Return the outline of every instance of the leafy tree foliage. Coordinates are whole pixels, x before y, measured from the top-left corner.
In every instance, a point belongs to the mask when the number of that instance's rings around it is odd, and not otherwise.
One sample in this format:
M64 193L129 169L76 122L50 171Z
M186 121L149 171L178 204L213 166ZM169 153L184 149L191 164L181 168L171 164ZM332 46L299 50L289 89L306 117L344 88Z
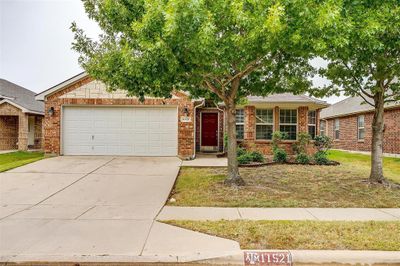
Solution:
M339 0L337 1L323 1L315 5L314 17L309 19L310 24L314 30L308 32L308 38L314 39L313 46L318 54L329 61L327 68L321 69L320 73L331 81L330 85L315 91L314 94L319 96L337 94L341 92L349 96L360 96L366 103L374 107L374 116L372 126L373 131L370 182L386 183L382 169L382 154L384 123L383 115L385 105L400 101L400 84L399 80L400 68L400 2L396 0L373 1L369 0Z
M240 185L244 183L239 174L236 152L235 113L237 101L248 95L265 95L278 92L293 92L298 93L306 90L310 86L307 76L312 70L308 62L309 52L299 33L299 28L304 26L297 17L310 15L311 10L305 8L308 1L240 0L83 0L86 11L91 19L95 20L104 32L99 41L93 41L74 23L71 28L75 34L74 49L80 53L79 61L91 76L104 82L112 89L120 88L143 99L147 95L169 98L173 90L182 90L189 91L193 97L213 98L223 102L226 108L228 132L228 176L226 183Z

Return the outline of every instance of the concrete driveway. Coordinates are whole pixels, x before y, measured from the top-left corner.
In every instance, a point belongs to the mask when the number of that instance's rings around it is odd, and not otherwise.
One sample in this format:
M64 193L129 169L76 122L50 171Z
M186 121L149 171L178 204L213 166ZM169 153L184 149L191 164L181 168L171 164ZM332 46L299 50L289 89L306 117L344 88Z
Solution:
M216 251L220 254L229 254L240 249L236 242L212 237L153 221L166 201L180 168L181 161L174 157L147 157L65 156L42 160L4 173L0 173L0 261L155 261L183 261L213 257Z

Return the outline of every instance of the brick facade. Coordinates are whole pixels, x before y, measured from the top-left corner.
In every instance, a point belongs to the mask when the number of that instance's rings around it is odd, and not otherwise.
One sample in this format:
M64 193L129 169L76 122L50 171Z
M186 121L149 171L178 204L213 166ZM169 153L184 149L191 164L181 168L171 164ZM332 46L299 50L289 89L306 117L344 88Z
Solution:
M266 155L272 155L272 140L256 140L256 106L245 106L245 125L244 140L238 143L247 149L256 150L261 152ZM297 122L297 134L303 132L308 134L308 110L309 110L307 106L300 106L294 109L298 109ZM274 124L273 131L279 131L279 115L280 109L278 105L271 109L275 110L274 111L273 118L274 119L273 124ZM286 150L288 154L293 154L292 145L297 141L285 140L280 146ZM318 117L320 110L317 110L317 117ZM310 146L310 152L313 152L313 150Z
M14 150L18 148L18 116L0 116L0 150Z
M365 113L361 113L338 118L340 122L340 136L337 141L334 137L334 124L335 118L326 119L326 127L327 135L334 140L333 143L333 148L356 151L371 151L372 131L373 112L366 112ZM390 109L385 109L384 120L385 125L383 149L384 153L396 154L400 154L400 107ZM358 132L357 119L359 115L364 115L365 123L365 136L363 140L358 140Z
M108 106L163 106L167 105L178 106L178 155L182 158L187 158L193 156L194 152L194 105L185 93L176 92L171 99L149 98L142 103L135 97L127 97L126 93L116 92L108 92L103 85L89 77L85 77L79 81L67 87L48 96L45 102L45 110L49 110L51 107L54 108L54 113L51 117L46 111L44 127L45 149L45 153L61 154L61 113L63 105L85 105ZM191 122L181 122L180 118L183 114L186 107Z
M4 103L0 105L0 132L2 133L0 137L0 150L8 150L13 149L26 150L29 148L42 149L42 116L32 114L24 113L18 108L8 103ZM34 136L35 145L32 147L28 147L28 135L29 117L31 116L35 117L35 138Z

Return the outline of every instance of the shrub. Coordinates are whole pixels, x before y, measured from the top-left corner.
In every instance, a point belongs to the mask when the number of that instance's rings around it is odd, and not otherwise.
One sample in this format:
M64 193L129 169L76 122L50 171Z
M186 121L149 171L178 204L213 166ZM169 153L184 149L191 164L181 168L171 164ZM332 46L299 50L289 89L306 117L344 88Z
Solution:
M226 151L228 147L228 136L225 132L223 139L224 151Z
M261 153L257 151L254 151L250 153L253 162L264 162L264 157Z
M327 153L332 146L332 140L327 136L315 136L314 140L315 140L314 144L317 150L317 151L321 151L325 153Z
M278 149L279 147L279 143L280 145L281 141L287 138L287 134L285 133L283 133L279 131L275 131L274 133L273 131L272 138L272 142L273 150Z
M303 133L303 132L298 134L298 141L292 145L292 148L295 154L307 153L307 148L311 140L311 136L307 133Z
M298 163L303 164L307 164L311 161L310 160L309 156L305 153L299 153L296 157L295 161Z
M281 163L283 163L287 161L287 154L285 150L280 148L275 148L273 151L274 156L273 157L273 161Z
M244 148L238 147L237 148L237 157L239 157L247 153L247 152Z
M314 155L314 159L316 163L316 164L321 165L325 165L329 163L329 160L328 160L326 152L322 151L317 151Z
M239 164L249 164L253 159L250 153L246 153L245 151L245 153L239 156L238 157L237 159Z

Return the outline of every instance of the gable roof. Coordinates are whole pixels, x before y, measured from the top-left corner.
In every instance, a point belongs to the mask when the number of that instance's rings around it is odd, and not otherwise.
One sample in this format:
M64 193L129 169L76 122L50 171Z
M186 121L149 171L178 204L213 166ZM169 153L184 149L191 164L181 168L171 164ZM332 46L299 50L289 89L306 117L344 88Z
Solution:
M44 103L35 100L35 93L29 90L18 85L3 79L0 79L0 104L6 102L20 109L25 113L31 113L40 114L44 115Z
M360 96L356 96L354 97L349 97L337 103L332 105L329 107L322 110L320 115L321 119L325 119L335 117L345 116L347 115L359 113L372 111L374 108L370 105L366 103L365 102ZM396 106L400 106L400 103L396 104L394 104L396 103L386 104L385 108L388 108Z
M291 93L283 93L279 94L275 94L264 97L260 96L247 96L249 103L257 104L274 103L274 104L279 103L300 104L302 103L307 104L311 104L317 108L324 108L330 105L327 102L311 97L304 95L295 95ZM82 72L40 93L36 95L36 100L44 101L46 97L84 78L88 76L88 73Z
M273 94L265 97L259 96L248 96L247 98L250 103L261 103L259 102L266 103L313 103L318 104L324 106L328 106L330 105L326 102L309 96L303 94L301 95L297 95L290 93L282 93L278 94Z
M85 72L82 72L78 74L56 85L38 94L36 94L36 100L40 101L44 101L46 96L48 96L64 88L69 85L74 83L88 76L89 75Z

